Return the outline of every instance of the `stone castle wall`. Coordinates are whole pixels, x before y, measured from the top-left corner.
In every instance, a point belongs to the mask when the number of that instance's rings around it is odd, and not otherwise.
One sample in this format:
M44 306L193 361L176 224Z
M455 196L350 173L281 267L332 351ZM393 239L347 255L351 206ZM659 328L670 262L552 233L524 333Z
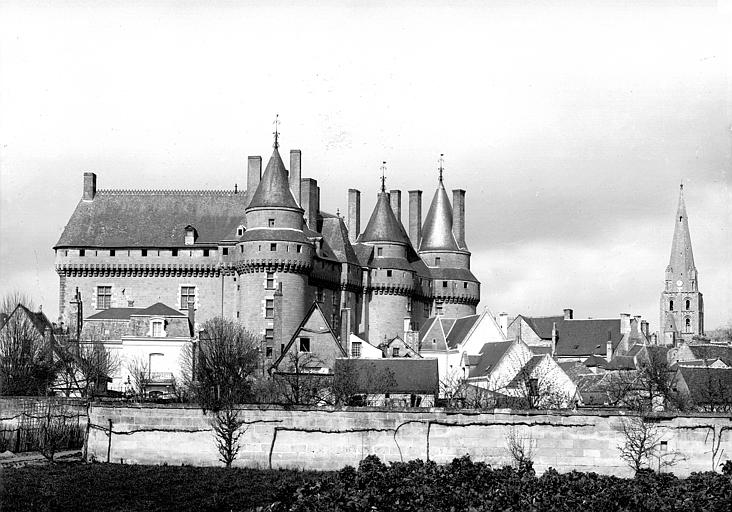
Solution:
M246 430L241 439L241 448L235 466L332 470L356 464L371 453L386 461L433 460L441 464L467 454L473 459L499 466L512 463L507 451L506 435L513 429L532 446L536 470L540 472L552 467L560 471L581 470L631 477L632 472L619 457L618 447L624 440L621 427L625 415L617 412L577 413L534 411L517 412L496 410L492 412L450 411L439 409L317 409L250 406L242 409ZM88 456L101 461L109 460L115 463L220 465L208 416L193 406L97 406L90 410L91 427L88 443ZM681 451L687 459L671 469L677 476L685 476L695 471L711 471L713 446L718 446L718 453L732 454L732 421L727 415L676 416L658 414L653 420L667 443L666 451Z

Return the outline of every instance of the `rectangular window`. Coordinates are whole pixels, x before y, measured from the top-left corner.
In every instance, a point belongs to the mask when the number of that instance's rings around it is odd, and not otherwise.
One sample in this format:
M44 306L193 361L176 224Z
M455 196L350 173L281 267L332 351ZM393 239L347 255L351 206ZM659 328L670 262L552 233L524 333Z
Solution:
M266 358L271 359L273 355L273 349L271 346L267 346L266 349Z
M297 245L297 253L301 253L302 251L302 245L298 244Z
M116 253L116 251L114 250L110 250L110 257L115 257Z
M272 299L266 299L265 304L265 318L274 318L274 300Z
M273 340L274 334L274 330L271 328L269 328L265 330L265 342L269 344L271 344Z
M363 345L359 342L354 342L352 343L351 352L351 356L355 358L357 358L361 357L361 345Z
M268 226L271 228L275 227L275 219L270 219L272 218L268 219Z
M446 288L448 283L446 282L448 281L443 281L442 284L443 288Z
M237 319L240 318L240 313L238 310L236 313L236 317Z
M338 305L338 294L334 292L332 295L332 304L334 307Z
M224 256L228 256L228 248L224 248L222 249L223 253Z
M163 322L161 321L154 321L156 322L152 322L152 336L155 337L162 337L163 335Z
M172 249L171 254L173 257L177 257L178 255L178 249Z
M392 277L392 270L387 270L386 273L387 277Z
M464 288L467 289L468 287L468 283L466 282L464 282Z
M189 302L195 303L195 286L182 286L180 289L180 309L188 309Z
M299 346L300 350L298 351L305 353L309 353L310 351L310 338L300 338L300 344Z
M142 249L141 252L141 256L143 257L147 257L147 249Z
M84 257L85 255L85 251L84 249L80 249L79 251L79 255L80 257Z
M203 256L205 257L209 257L209 249L203 249Z
M441 261L440 257L435 257L435 266L439 267L440 265L440 261Z
M96 307L101 310L106 309L110 309L111 305L112 286L97 286L97 303Z
M393 347L392 350L392 357L399 357L400 353L400 351L399 347Z
M319 302L323 302L324 300L324 292L323 288L318 287L316 291L316 301Z
M441 302L437 302L435 303L436 315L442 315L443 311L443 303Z
M277 249L277 244L275 243L271 243L270 246L270 251L276 251Z
M285 350L285 345L283 342L280 347L280 354L283 354Z
M429 316L430 310L429 304L425 302L423 305L423 312L425 316Z
M266 288L269 289L274 289L275 287L274 276L274 272L267 272L266 275Z
M377 256L383 256L383 248L379 247L377 249Z
M407 302L406 306L407 312L411 313L412 309L412 299L410 296L407 300Z

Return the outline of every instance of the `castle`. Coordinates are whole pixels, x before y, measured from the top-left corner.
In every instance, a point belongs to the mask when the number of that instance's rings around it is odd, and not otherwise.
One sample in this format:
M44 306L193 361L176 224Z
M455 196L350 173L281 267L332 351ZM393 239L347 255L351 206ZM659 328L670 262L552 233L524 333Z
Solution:
M438 185L423 223L421 190L410 190L408 232L401 220L401 191L386 189L383 178L374 209L364 230L360 231L360 191L349 189L347 219L320 210L320 189L315 179L301 177L301 151L291 149L289 171L283 163L276 132L274 149L263 173L261 156L248 157L247 190L99 190L95 173L85 173L82 197L56 245L56 270L60 278L59 314L75 336L76 318L85 318L101 310L144 307L160 302L184 311L194 311L197 323L216 316L238 319L261 340L267 358L277 358L313 303L317 302L335 332L352 333L374 343L417 332L431 315L458 317L475 314L480 295L480 283L470 270L470 255L465 240L465 190L453 190L452 205L443 183L443 167L440 163Z

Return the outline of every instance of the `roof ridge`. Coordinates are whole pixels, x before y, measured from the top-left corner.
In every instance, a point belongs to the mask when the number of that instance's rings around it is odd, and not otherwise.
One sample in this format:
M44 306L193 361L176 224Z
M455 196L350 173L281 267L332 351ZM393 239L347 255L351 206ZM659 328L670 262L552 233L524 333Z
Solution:
M112 194L117 195L161 195L165 194L170 195L238 195L238 191L221 189L217 190L212 189L208 190L202 189L197 190L193 189L102 189L96 191L96 194L108 195Z

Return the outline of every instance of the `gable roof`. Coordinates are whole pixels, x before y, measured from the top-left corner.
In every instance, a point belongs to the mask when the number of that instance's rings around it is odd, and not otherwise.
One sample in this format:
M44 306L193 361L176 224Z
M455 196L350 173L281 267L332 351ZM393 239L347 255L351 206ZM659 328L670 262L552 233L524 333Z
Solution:
M236 232L237 226L244 224L245 194L232 191L159 191L99 190L92 201L80 201L75 209L55 247L185 247L185 226L192 225L198 234L195 245L212 245L229 238L232 232Z
M276 145L259 183L255 192L247 209L255 208L280 207L300 209L292 194L289 184L288 175Z
M86 318L86 320L129 320L131 316L143 316L184 317L186 315L162 303L158 302L146 308L109 308L98 312Z
M457 347L465 338L479 319L481 315L473 315L456 319L455 319L446 337L447 346L452 349Z
M555 354L560 357L583 357L598 354L605 354L609 332L612 345L614 351L622 339L620 328L620 319L590 319L576 320L563 320L558 326L558 339Z
M691 400L697 405L702 406L707 406L712 405L732 407L732 368L688 367L679 367L678 372L682 377L688 388Z
M471 367L469 374L469 377L481 377L490 374L491 372L502 358L515 342L513 341L506 341L504 342L491 342L484 344L480 352L480 357L475 366Z
M334 216L329 216L323 215L323 221L321 230L324 238L327 242L335 257L340 262L345 262L356 265L360 264L356 253L349 240L347 228L342 218Z
M564 321L564 316L529 317L523 315L519 315L527 324L541 339L548 340L552 340L552 332L553 326L556 322L558 328L560 323Z
M38 332L41 336L45 333L46 329L50 329L52 336L54 333L54 329L53 325L42 311L34 312L22 304L18 303L11 313L6 316L4 323L0 326L0 330L10 323L10 320L17 315L24 315Z
M508 388L515 388L524 383L524 378L532 378L533 373L536 369L543 359L547 357L546 355L535 355L530 358L507 385Z
M409 239L400 223L396 218L391 208L389 198L387 193L383 191L378 194L377 202L365 230L358 238L358 242L387 242L410 245Z
M323 313L317 301L314 301L303 318L301 322L294 332L292 336L282 352L275 362L271 365L270 370L276 369L288 353L295 341L300 337L302 332L307 330L305 328L313 315L319 314L324 323L327 327L327 332L331 334L332 339L344 358L348 356L346 351L338 341L338 337L332 328L326 317Z
M438 359L397 358L375 359L339 359L335 361L334 371L336 380L355 376L355 388L362 393L394 393L437 394L439 390Z
M689 349L696 359L701 359L714 360L719 359L727 365L732 367L732 346L704 344L702 345L688 345Z

